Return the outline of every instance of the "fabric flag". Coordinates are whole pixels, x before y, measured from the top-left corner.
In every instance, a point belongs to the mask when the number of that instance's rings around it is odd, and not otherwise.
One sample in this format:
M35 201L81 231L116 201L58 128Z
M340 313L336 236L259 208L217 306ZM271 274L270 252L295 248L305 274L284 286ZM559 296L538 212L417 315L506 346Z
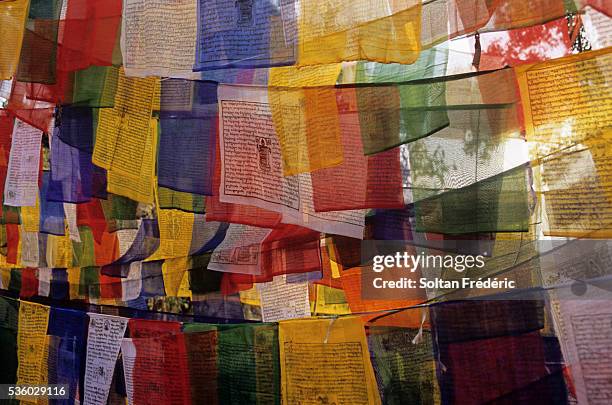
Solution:
M46 350L45 341L49 319L50 307L40 304L21 301L19 307L19 316L17 340L18 356L17 385L36 385L42 383L43 373L42 361Z
M21 82L56 83L56 59L60 14L64 0L30 0L29 14L27 20L16 78Z
M212 183L213 173L215 167L217 134L217 84L204 82L171 79L162 81L161 89L160 122L160 141L158 161L158 185L164 187L181 192L205 195L213 195Z
M4 191L10 157L10 152L12 140L12 135L15 125L15 119L6 110L0 110L0 190ZM4 194L3 191L0 195L0 199L4 206Z
M165 292L162 268L163 261L153 261L149 262L143 262L141 267L142 283L141 297L155 297L164 296Z
M346 300L352 313L368 313L393 309L410 307L424 302L426 299L425 291L420 288L401 294L390 292L380 292L376 291L373 296L366 296L365 291L367 291L366 283L374 277L376 273L371 270L371 266L365 266L352 268L348 270L344 270L341 275L341 284L345 294ZM374 318L379 315L375 314L364 315L364 319Z
M612 46L612 39L608 33L609 33L612 28L612 18L597 9L590 7L586 7L584 11L585 13L581 18L584 29L584 34L592 50L602 49L606 47Z
M87 351L84 386L84 402L91 404L106 404L117 359L121 345L121 341L124 336L128 322L126 318L100 314L88 313L90 319L87 340Z
M252 103L239 105L244 112L248 106L255 110L250 113L257 115L258 121L252 120L254 125L269 127L267 115L271 114L274 127L272 132L262 139L258 138L258 145L260 152L264 147L273 148L274 138L278 138L282 157L282 172L284 176L294 175L337 165L343 161L339 120L335 89L332 87L336 82L341 69L340 63L300 69L294 68L271 68L267 98L255 92L240 91L237 87L235 92L223 91L229 95L235 93L234 100L242 99ZM222 112L221 123L223 129L241 124L240 120L233 124ZM221 101L226 104L226 110L230 113L233 102ZM271 139L267 144L262 144L261 140ZM255 100L259 104L252 104ZM264 134L263 130L258 133Z
M142 261L150 256L159 248L160 240L160 233L157 219L142 219L137 233L131 243L129 247L124 253L113 265L122 265L137 261Z
M197 2L189 0L182 0L170 4L160 0L154 2L141 0L130 0L125 2L122 15L121 46L123 61L127 76L154 76L196 78L200 75L192 72L195 56L198 17L197 8ZM170 31L165 27L174 27Z
M52 271L51 282L49 296L51 298L57 300L69 299L69 292L70 286L68 280L68 273L66 269L57 269L53 268Z
M159 186L159 182L157 191L158 195L158 203L160 208L165 209L176 209L197 214L202 214L206 213L206 196L198 194L186 193Z
M489 2L481 0L452 0L448 2L449 32L451 37L472 33L483 28L487 30L498 30L539 24L563 16L567 13L576 11L574 2L567 2L563 0L535 0L527 4L519 0L506 0L494 2Z
M542 204L546 212L546 221L543 227L544 235L567 237L583 237L608 239L610 235L610 213L612 209L612 195L609 183L606 179L606 175L610 170L609 152L605 148L609 148L610 140L609 135L608 138L602 137L568 150L543 159L534 169L541 177L541 182L538 186L539 193L543 198ZM591 148L583 149L584 145Z
M513 104L518 101L513 72L508 69L470 77L460 77L454 80L442 78L433 80L395 85L358 87L355 91L357 104L352 110L357 109L359 113L360 130L366 155L377 153L401 144L413 142L446 129L443 134L453 131L481 131L485 134L508 136L514 132L518 132L517 114ZM483 112L475 110L478 105ZM487 120L484 124L480 124L480 120Z
M284 321L279 323L280 362L282 366L281 383L283 390L283 404L290 404L302 402L315 402L365 404L381 404L369 353L363 325L359 317L344 317L331 319L317 319L297 321Z
M551 398L551 391L546 378L548 374L545 363L543 340L538 332L506 336L452 343L440 343L438 348L440 359L446 370L440 381L441 401L451 400L469 402L482 402L498 400L539 403Z
M155 188L155 161L158 133L158 121L152 118L149 122L149 136L146 137L146 142L143 149L142 160L139 170L132 173L138 173L138 176L124 174L123 172L111 169L107 173L107 192L127 197L135 201L139 201L145 203L153 203L155 198L154 190Z
M408 328L391 328L373 326L369 328L368 343L382 401L387 404L396 403L427 404L439 402L433 344L430 331Z
M294 63L296 58L297 32L296 16L297 12L296 0L282 0L278 2L272 2L268 0L239 0L234 2L198 0L198 16L196 61L194 67L195 71L233 67L248 68L290 65Z
M159 85L159 79L153 78L147 79L127 78L121 69L115 99L115 106L111 109L103 109L100 113L96 133L96 139L92 159L93 163L108 170L108 191L116 194L123 195L137 201L152 202L152 182L156 144L157 122L151 119L156 89Z
M51 132L55 106L47 102L43 96L45 91L43 85L32 83L27 83L13 80L13 85L8 104L6 105L6 109L8 110L18 118L43 132L47 133Z
M521 166L509 171L466 187L444 193L438 196L430 197L415 203L416 231L421 232L432 232L454 234L481 232L527 232L529 220L528 183L528 174L525 167Z
M603 0L579 0L579 2L584 8L584 5L588 5L597 10L603 13L604 13L610 17L612 17L612 7L607 1Z
M292 176L284 176L284 163L287 158L282 156L280 145L272 124L272 117L266 101L267 95L265 90L256 87L240 88L233 86L221 86L219 90L220 106L220 128L221 184L219 198L221 202L254 206L266 210L282 214L282 222L309 228L321 232L340 234L358 238L363 236L364 211L358 210L327 212L323 214L315 213L313 199L312 178L310 173L302 173ZM249 148L235 148L236 144L248 144ZM249 112L245 116L245 108Z
M49 371L48 380L49 384L68 384L69 400L64 400L67 405L79 400L77 393L83 393L83 383L80 377L85 371L85 354L88 320L87 314L81 311L56 308L52 308L50 313L48 334L51 335L48 365Z
M610 137L610 115L607 108L610 104L610 92L607 86L610 74L610 47L602 50L587 52L553 61L521 66L516 68L524 111L528 145L532 159L544 159L540 169L544 176L543 181L549 186L545 204L552 217L545 232L549 235L579 237L590 233L594 237L607 238L609 221L606 214L610 211L612 196L608 182L604 181L610 170L610 162L606 152ZM569 96L576 107L570 109L565 108ZM584 200L585 192L595 198ZM567 177L568 173L574 173L576 177ZM580 175L575 169L580 167ZM569 166L576 167L568 171ZM575 195L581 196L576 200Z
M68 106L62 106L59 112L59 118L56 122L56 127L58 127L57 136L62 142L79 150L90 154L93 153L94 145L94 110L88 107ZM52 153L53 151L53 143L52 145Z
M355 109L360 89L341 89L337 94L338 110L340 117L340 125L343 160L341 164L312 172L313 197L314 207L316 212L373 208L401 208L404 204L399 149L393 149L371 156L364 156L363 144L361 138L359 117L360 112Z
M220 222L206 221L206 216L196 214L194 217L193 229L190 248L189 255L198 255L215 249L223 240L229 224Z
M52 268L39 268L37 276L38 278L38 290L37 295L45 297L48 297L50 292L50 284L52 273Z
M62 111L62 127L56 130L51 140L51 177L46 196L49 201L80 203L88 201L93 197L106 197L106 171L92 164L93 132L91 117L89 117L89 123L84 125L72 125L75 120L69 120L66 116L67 108ZM85 109L86 113L91 114L91 110Z
M72 266L73 260L73 247L69 235L60 236L56 235L51 235L39 234L39 249L41 252L41 258L43 257L42 252L44 252L44 258L46 258L46 267L65 268ZM46 237L46 244L43 238ZM42 243L42 248L40 247Z
M128 365L133 362L132 376L131 381L125 381L133 386L127 390L132 392L133 404L146 403L150 401L168 404L191 404L191 399L186 348L182 333L166 335L162 334L156 337L138 338L131 338L136 357L132 360L129 349L127 353L127 361Z
M553 61L515 67L519 83L521 98L523 105L528 142L532 148L532 158L539 158L561 150L562 148L574 145L603 130L610 125L610 115L607 109L610 93L606 87L610 74L608 66L612 57L610 47L599 51L587 52ZM564 99L570 95L577 108L566 110ZM588 78L589 86L581 84Z
M310 312L308 282L304 274L300 274L300 281L296 281L288 282L287 275L275 276L271 282L263 283L257 285L261 298L262 322L274 322L282 320L298 318L306 318L310 316Z
M19 59L24 36L24 31L29 4L29 0L16 0L18 1L1 2L0 7L0 35L3 39L3 45L0 51L0 80L9 80L15 75L19 63Z
M134 262L129 265L129 270L127 275L125 278L121 278L121 288L122 294L121 301L127 302L129 301L138 300L141 294L142 284L142 271L141 273L142 262Z
M405 0L390 2L381 0L373 1L329 1L305 0L300 2L299 26L298 65L312 65L345 61L366 60L388 63L396 62L407 64L413 63L418 57L421 46L421 1Z
M210 270L248 274L261 274L260 245L266 237L271 231L270 229L256 227L238 224L230 224L223 242L214 250L208 266Z
M180 403L185 400L189 400L186 390L186 366L185 346L180 333L182 325L178 322L137 319L130 319L128 326L131 338L129 343L122 343L122 346L127 348L127 363L128 367L126 375L131 375L131 379L126 380L128 394L136 404L145 401L152 394L160 396L156 399L166 404L176 400ZM153 393L151 391L151 387L155 387ZM168 375L163 371L168 369Z
M219 404L231 403L268 404L280 405L281 401L278 329L276 325L266 324L254 324L256 325L219 326L217 334L217 357Z
M67 144L59 136L55 135L51 141L51 177L46 195L46 199L51 201L71 203L80 203L88 201L94 196L98 196L102 193L98 191L106 192L106 172L91 163L91 153L85 152Z
M191 333L185 333L183 336L185 343L187 353L188 369L188 375L190 379L190 387L192 403L204 403L212 405L218 405L218 386L219 370L217 357L218 337L217 331L213 329L209 331L203 331Z
M94 107L113 107L115 102L114 97L117 87L120 68L111 66L107 67L92 66L86 69L74 72L72 80L72 92L68 100L73 106Z
M479 38L481 45L481 55L478 67L478 71L498 69L507 66L516 66L526 63L530 63L568 56L572 53L572 45L568 29L567 17L563 17L541 24L499 32L482 33Z
M65 216L63 204L60 202L46 200L46 195L48 194L50 179L51 181L51 173L47 171L44 171L42 177L42 185L39 196L40 204L40 224L39 228L41 233L46 233L54 235L65 235L65 226L64 222Z
M40 163L42 132L22 121L16 120L11 145L11 150L4 192L4 204L14 206L35 206L38 192L38 181L40 169Z
M36 274L39 269L27 268L18 269L21 273L21 285L20 298L30 298L38 294L38 278Z
M191 244L192 233L194 221L194 214L177 210L170 210L158 209L158 216L160 243L158 250L149 259L156 260L170 258L184 257L188 256Z
M59 49L58 68L67 72L85 69L92 65L101 66L108 66L114 63L114 51L118 43L118 32L120 28L122 11L122 0L69 0L63 20L63 32Z
M256 277L256 282L272 281L272 277L285 274L297 273L321 272L320 233L307 228L294 225L284 225L273 230L266 238L261 246L261 261L264 272L261 277Z

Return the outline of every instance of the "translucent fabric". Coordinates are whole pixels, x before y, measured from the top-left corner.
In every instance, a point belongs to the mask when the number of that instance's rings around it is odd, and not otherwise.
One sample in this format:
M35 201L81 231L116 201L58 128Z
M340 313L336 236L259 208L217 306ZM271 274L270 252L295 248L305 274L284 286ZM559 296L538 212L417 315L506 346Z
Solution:
M612 194L609 181L606 181L606 174L610 169L610 155L606 150L611 140L603 138L596 143L590 142L591 148L574 148L554 155L542 160L533 170L541 175L542 184L538 185L538 190L541 194L547 220L543 228L544 235L566 237L582 237L606 239L610 237L610 226L612 222Z
M488 109L500 109L507 112L518 99L515 89L514 76L509 69L486 74L453 80L440 80L410 83L398 85L372 86L357 88L357 104L356 108L359 112L360 129L366 154L377 153L404 143L412 142L435 133L449 126L466 131L478 131L480 127L473 128L478 123L472 124L473 109L482 109L490 116L492 131L497 130L496 134L507 134L517 129L517 116L514 110L505 115ZM450 111L455 111L450 117ZM478 114L475 119L481 119Z
M215 167L217 134L217 85L213 83L182 80L178 79L171 79L162 81L161 94L160 125L160 144L158 158L158 185L167 188L181 192L204 195L212 195L212 175Z
M359 123L359 113L356 108L357 99L360 89L347 88L339 90L337 94L338 110L340 117L340 125L343 161L340 165L311 172L313 191L313 199L315 211L329 211L371 208L394 208L403 207L402 178L400 168L400 156L398 148L371 156L364 156Z
M47 199L48 192L51 179L51 173L43 170L42 177L42 186L40 190L40 195L39 199L40 205L40 223L39 228L41 233L47 233L55 235L65 235L65 228L64 221L65 215L63 205L61 202L53 201Z
M9 101L6 108L19 119L40 130L46 133L51 131L51 127L55 106L44 101L39 101L46 90L44 86L36 83L29 83L13 81L13 86Z
M431 232L451 234L456 234L482 232L523 232L528 230L529 219L528 182L527 172L525 166L520 166L514 169L478 182L468 186L450 191L415 202L416 230L420 232Z
M29 14L26 25L17 73L17 80L25 82L56 83L56 60L59 24L63 0L30 0Z
M48 201L77 203L89 201L94 194L94 172L98 172L98 176L104 173L99 173L102 169L95 167L91 162L91 154L64 143L58 134L52 136L51 155L51 169L49 183L45 197Z
M141 270L142 286L141 296L146 297L156 297L165 295L164 282L162 272L162 261L152 261L150 262L143 262Z
M178 191L163 187L159 187L157 190L158 194L158 203L160 208L165 209L177 209L183 211L204 214L206 211L205 202L206 204L206 197L199 194L187 193Z
M204 215L194 214L194 220L189 255L199 255L214 250L222 241L225 237L225 234L229 225L228 223L211 221L207 220Z
M450 24L449 33L451 37L466 34L480 30L498 30L535 25L558 18L576 10L574 3L561 0L536 0L527 4L519 0L499 0L495 1L485 0L449 0L449 10L448 15Z
M11 142L15 119L5 110L0 110L0 189L4 190L5 183L8 169L9 155L10 157ZM4 201L4 194L3 191L0 195L0 201Z
M545 157L589 139L593 135L597 136L609 129L610 121L609 107L610 93L608 84L610 79L610 62L612 58L612 48L609 47L601 50L586 52L552 61L520 66L515 69L519 85L524 112L526 130L532 159ZM572 103L577 107L570 109L565 107L565 97L572 97Z
M121 20L122 4L121 0L69 0L62 23L63 27L58 59L58 68L65 72L81 70L93 65L100 66L108 66L113 64L113 56L115 48L119 41L118 34Z
M295 0L282 0L278 2L267 0L241 0L231 3L220 0L209 1L205 0L198 0L198 30L195 71L234 67L248 68L290 65L294 63L296 56L295 46L297 41L296 6Z
M0 35L3 39L4 44L0 50L0 80L8 80L14 77L18 67L20 54L23 41L25 26L25 22L28 14L29 0L19 0L17 1L6 1L0 2Z
M542 302L533 301L485 301L473 302L443 304L432 308L431 314L439 361L443 363L447 371L439 381L442 400L450 398L468 401L507 400L521 400L531 402L540 402L545 398L550 398L560 387L554 384L561 384L561 392L564 385L557 366L548 364L548 348L540 331L543 326ZM513 366L501 367L495 366L500 362ZM479 322L472 322L473 317L477 317ZM461 312L460 318L455 315L456 311ZM477 358L478 363L467 360Z
M435 362L432 338L430 331L413 328L391 328L380 326L369 327L368 346L371 354L374 371L377 377L378 387L383 403L396 403L427 404L434 403L438 393L436 389L435 372Z
M344 61L367 60L385 63L397 62L407 64L413 63L418 57L421 46L421 2L408 0L395 1L391 3L383 0L371 1L360 0L356 1L329 1L305 0L300 2L299 26L298 65L312 65Z
M189 378L185 343L182 334L171 334L158 331L159 335L142 338L131 338L136 350L136 357L132 376L133 388L133 400L138 403L150 401L155 401L161 403L170 403L175 402L185 404L190 404L190 395ZM166 325L171 322L162 322Z
M341 64L328 64L324 65L301 68L292 67L271 69L270 74L267 100L261 100L264 113L267 109L266 102L268 103L282 155L282 163L283 175L287 176L333 166L342 162L340 131L334 86L341 71ZM241 94L240 88L235 88L238 96L249 97L249 92L245 91ZM263 121L260 125L267 125L264 114L259 117ZM245 97L244 101L254 101Z
M113 107L119 72L119 68L111 66L92 66L86 69L76 71L72 76L72 92L66 101L76 106L101 107Z
M80 378L85 369L85 353L88 322L88 316L84 311L56 308L51 308L48 330L48 334L56 338L51 341L48 363L49 373L48 378L49 384L69 384L68 394L70 402L79 399L77 392L83 392L83 384Z
M218 331L217 366L219 372L218 381L218 399L220 404L233 402L259 404L273 404L277 405L281 404L278 326L268 324L248 325L236 326L220 326ZM241 377L236 379L236 375Z

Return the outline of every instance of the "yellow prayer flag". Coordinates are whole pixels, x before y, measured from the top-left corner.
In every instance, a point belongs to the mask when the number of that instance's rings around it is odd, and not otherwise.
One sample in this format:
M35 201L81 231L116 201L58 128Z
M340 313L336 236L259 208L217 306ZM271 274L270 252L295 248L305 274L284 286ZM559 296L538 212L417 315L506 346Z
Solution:
M45 341L49 318L50 307L40 304L21 301L19 309L18 336L17 335L18 357L17 385L34 385L41 384L43 379L43 374L42 369L46 369L42 364L46 348Z
M66 231L65 235L48 235L47 240L46 259L48 267L59 268L70 268L73 264L73 252L72 243L68 231Z
M375 405L381 403L368 349L363 323L359 317L346 317L344 318L283 321L279 322L279 340L281 372L282 401L284 405L303 403L334 403L338 405Z
M270 74L268 97L275 129L279 139L283 163L283 174L286 176L310 172L318 169L335 166L342 163L343 159L339 117L337 105L335 84L341 71L341 64L330 64L322 66L297 68L298 67L272 68Z
M7 267L3 267L1 268L0 269L0 275L1 279L0 281L2 289L8 290L10 284L11 276L11 268ZM6 257L2 255L0 255L0 259L4 259L1 261L3 261L2 265L6 265Z
M179 292L183 286L183 294L185 293L183 283L183 281L185 274L188 278L188 273L186 270L189 264L189 257L180 257L178 258L168 259L163 262L162 267L162 271L166 296L170 296L175 297L179 296ZM189 291L188 286L187 287L187 291Z
M0 46L0 80L10 80L15 74L19 61L24 34L26 19L29 7L29 0L15 0L11 1L0 1L0 38L2 38L2 46Z
M133 200L148 203L154 203L155 173L155 165L158 131L157 120L149 119L149 134L145 141L146 143L142 146L143 150L139 170L128 174L112 168L107 172L107 190L111 193L127 197Z
M150 257L146 260L155 260L173 258L182 258L188 256L190 250L194 219L195 214L172 209L158 209L158 219L160 234L160 245L157 251Z
M40 216L39 214L40 210L39 198L37 197L35 206L23 206L20 210L22 225L23 230L27 232L39 232Z
M81 269L78 267L67 268L68 279L69 285L69 295L71 300L80 299L86 298L79 293L80 285L80 275Z
M112 171L134 177L141 173L148 160L146 147L151 141L153 134L151 130L151 116L154 106L155 95L160 83L159 78L142 78L126 77L123 69L120 69L115 99L114 108L105 108L100 111L96 133L96 139L92 159L94 164Z
M421 49L421 0L395 0L391 2L387 0L302 0L299 21L298 66L314 65L344 61L368 60L384 63L396 63L411 64L417 60Z
M239 294L240 298L240 302L247 305L256 306L261 306L260 295L259 291L256 286L254 286L247 290L240 291Z
M515 68L522 102L528 143L532 159L541 158L581 142L591 136L599 134L612 125L612 93L609 87L610 78L612 73L612 48L606 48L598 51L586 52L554 60L533 64L519 66Z

